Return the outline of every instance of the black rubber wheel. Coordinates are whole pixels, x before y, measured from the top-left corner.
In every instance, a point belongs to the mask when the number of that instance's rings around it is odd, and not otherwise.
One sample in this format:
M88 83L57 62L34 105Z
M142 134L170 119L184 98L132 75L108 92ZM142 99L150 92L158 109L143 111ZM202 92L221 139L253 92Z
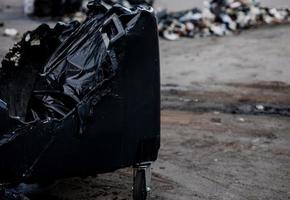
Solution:
M3 200L28 200L30 199L25 196L21 194L15 193L14 193L10 191L1 190L0 193L0 199Z
M135 176L135 178L133 186L133 200L146 200L147 198L147 190L146 185L145 170L138 170Z

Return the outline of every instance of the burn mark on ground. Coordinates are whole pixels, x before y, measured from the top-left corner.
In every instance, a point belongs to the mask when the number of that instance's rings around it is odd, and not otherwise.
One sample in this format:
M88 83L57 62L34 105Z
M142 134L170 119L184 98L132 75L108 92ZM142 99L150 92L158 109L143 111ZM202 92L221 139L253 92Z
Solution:
M246 84L228 83L229 90L225 91L210 91L188 90L169 89L162 91L162 109L164 110L168 109L198 112L206 112L217 111L226 113L237 114L266 115L273 115L290 116L290 86L282 82L258 82L260 83Z

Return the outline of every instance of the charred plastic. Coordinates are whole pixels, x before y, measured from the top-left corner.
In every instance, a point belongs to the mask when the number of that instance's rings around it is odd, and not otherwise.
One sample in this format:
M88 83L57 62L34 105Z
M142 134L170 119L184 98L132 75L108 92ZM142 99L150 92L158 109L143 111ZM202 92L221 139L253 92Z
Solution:
M160 87L158 33L156 19L152 8L144 5L128 9L117 4L109 7L101 1L93 1L88 4L88 16L84 22L58 23L53 29L44 24L33 31L27 32L5 57L0 68L0 137L0 183L29 182L75 176L83 176L111 171L138 163L156 160L160 143Z

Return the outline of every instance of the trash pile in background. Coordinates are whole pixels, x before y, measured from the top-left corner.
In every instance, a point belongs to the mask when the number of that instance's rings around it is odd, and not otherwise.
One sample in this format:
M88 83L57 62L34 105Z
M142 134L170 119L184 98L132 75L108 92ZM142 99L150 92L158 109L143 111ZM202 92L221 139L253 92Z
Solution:
M223 36L239 32L241 30L264 24L281 24L290 22L290 8L284 9L280 9L263 7L255 0L213 0L205 2L206 7L202 10L195 8L186 11L174 12L168 12L164 10L156 14L159 20L159 31L161 36L169 40L176 40L182 37L188 37L193 38L197 36L201 37L214 35L215 36Z
M259 4L256 0L206 0L204 9L194 8L189 10L176 12L168 12L164 9L157 13L159 34L166 39L171 40L176 40L182 37L188 37L192 38L196 37L213 36L222 36L237 33L241 30L265 24L280 24L290 22L290 8L286 8L280 9L264 7ZM66 0L62 1L54 0L24 0L25 6L24 10L27 15L40 16L62 17L62 21L67 22L74 20L82 22L86 19L86 6L89 0ZM140 4L145 4L153 6L154 0L103 0L102 3L108 6L119 4L125 7L130 8Z
M24 12L27 16L42 17L51 17L67 23L71 21L77 21L81 23L85 21L87 15L86 14L88 10L86 6L90 3L101 3L108 8L113 5L118 4L128 8L132 8L138 5L142 4L153 5L153 0L24 0Z

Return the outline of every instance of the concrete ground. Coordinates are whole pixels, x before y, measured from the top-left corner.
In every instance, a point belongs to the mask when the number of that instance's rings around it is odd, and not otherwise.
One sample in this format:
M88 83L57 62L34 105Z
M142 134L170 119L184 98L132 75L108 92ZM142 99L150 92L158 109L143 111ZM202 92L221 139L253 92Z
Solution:
M216 37L193 39L183 39L171 42L160 39L161 61L162 97L162 145L159 158L154 166L152 199L161 200L265 200L273 199L278 200L290 200L290 58L290 24L281 26L265 27L245 31L240 34L221 38ZM85 178L74 178L60 181L49 190L41 199L91 200L96 199L104 200L131 199L131 169L125 169L114 173ZM6 24L0 30L0 59L16 40L2 36L3 28L14 27L22 33L44 21L54 24L48 20L32 20L23 16L21 4L18 0L0 0L0 20ZM157 6L166 7L170 10L188 9L194 6L202 6L202 0L191 1L187 0L157 0ZM290 0L262 0L263 5L279 7L290 6Z

